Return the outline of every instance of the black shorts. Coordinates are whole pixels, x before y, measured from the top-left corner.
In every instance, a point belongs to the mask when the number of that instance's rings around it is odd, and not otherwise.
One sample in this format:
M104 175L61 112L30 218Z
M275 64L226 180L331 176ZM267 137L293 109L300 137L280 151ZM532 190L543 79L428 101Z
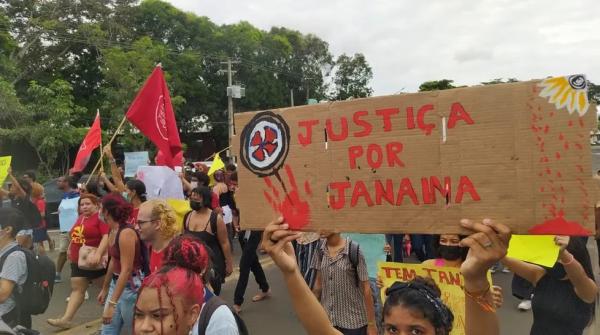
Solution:
M71 262L71 277L74 278L82 277L90 279L90 280L99 278L105 275L106 273L106 269L98 270L88 270L80 269L77 265L76 263Z

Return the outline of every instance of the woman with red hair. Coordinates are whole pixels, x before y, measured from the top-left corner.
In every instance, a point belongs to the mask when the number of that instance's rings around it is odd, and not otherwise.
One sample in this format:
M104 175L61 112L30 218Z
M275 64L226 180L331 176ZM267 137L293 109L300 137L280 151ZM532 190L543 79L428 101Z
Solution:
M111 229L109 237L109 252L110 260L102 289L97 300L104 305L102 335L132 334L134 304L137 298L137 291L141 285L147 263L139 235L132 225L127 223L131 215L132 206L124 200L120 194L109 194L103 198L102 203L101 216Z
M175 238L171 241L165 253L162 268L145 279L139 291L139 295L135 307L134 334L183 335L193 334L218 335L237 335L246 333L239 331L236 320L230 308L225 305L219 297L213 295L205 287L203 278L209 267L209 256L206 248L201 241L192 236L184 235ZM208 310L212 311L211 315L206 314Z

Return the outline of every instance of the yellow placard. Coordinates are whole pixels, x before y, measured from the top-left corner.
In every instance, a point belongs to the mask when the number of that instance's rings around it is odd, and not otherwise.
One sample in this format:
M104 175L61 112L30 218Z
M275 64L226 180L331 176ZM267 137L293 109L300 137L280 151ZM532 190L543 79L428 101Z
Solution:
M10 156L2 156L4 157L0 157L0 187L2 186L5 180L8 175L8 170L11 165L11 161L12 157Z
M454 316L453 329L450 334L453 335L464 335L465 313L465 296L462 287L464 284L464 279L459 268L451 267L440 267L432 265L414 264L386 262L378 262L378 273L383 282L384 286L381 291L382 301L386 300L385 290L395 282L409 282L417 276L432 278L440 289L442 301L450 308ZM491 284L491 276L488 272L488 279Z
M536 236L530 235L512 235L509 246L507 256L513 258L532 263L548 267L553 267L557 260L559 251L559 247L555 244L553 235L540 235Z
M189 201L185 200L175 199L166 199L167 203L173 208L176 214L177 225L178 225L180 231L183 230L183 219L186 213L192 210L189 204Z

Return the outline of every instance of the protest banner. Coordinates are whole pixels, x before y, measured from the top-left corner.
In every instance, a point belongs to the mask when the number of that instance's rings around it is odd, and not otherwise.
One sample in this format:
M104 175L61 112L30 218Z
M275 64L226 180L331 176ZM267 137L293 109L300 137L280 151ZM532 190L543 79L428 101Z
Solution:
M125 166L124 177L134 177L137 171L138 167L145 166L149 165L149 153L146 151L139 152L124 152L125 160Z
M449 267L426 266L421 264L393 263L392 262L378 262L379 276L382 279L384 286L381 290L382 302L386 300L385 290L395 282L407 282L413 279L417 276L426 277L431 277L440 289L442 301L451 309L454 315L453 329L450 334L453 335L464 335L465 309L465 296L462 287L464 284L464 279L459 268ZM488 278L491 284L491 276L488 272Z
M11 165L11 162L12 156L2 156L4 157L0 157L0 189L4 183L5 180L8 175L8 171Z
M527 235L512 235L509 245L507 256L513 258L521 260L530 263L538 264L547 267L553 267L558 258L559 251L559 247L554 241L555 235L549 235L533 236Z
M591 157L589 133L597 124L595 108L587 100L587 82L584 76L576 75L516 83L481 86L326 103L235 115L236 134L233 138L234 152L238 153L240 190L235 194L238 205L247 215L242 223L243 229L261 229L276 216L283 215L293 229L309 231L322 229L351 232L464 233L459 224L461 218L477 220L488 218L509 225L514 233L542 234L589 235L594 232L594 206L597 190L590 186Z
M156 198L165 199L184 199L183 188L181 181L177 173L167 166L139 166L137 172L137 178L145 184L146 188L147 199L152 199Z

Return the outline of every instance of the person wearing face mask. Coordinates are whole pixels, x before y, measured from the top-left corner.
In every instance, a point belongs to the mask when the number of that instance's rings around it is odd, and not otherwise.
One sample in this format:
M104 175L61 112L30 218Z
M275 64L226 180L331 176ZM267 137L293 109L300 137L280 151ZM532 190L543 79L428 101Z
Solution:
M209 187L209 176L205 172L201 171L197 171L189 174L190 181L188 181L183 173L179 174L183 187L185 193L189 196L192 190L196 189L197 187L204 186ZM211 204L210 208L217 213L221 213L219 197L216 193L212 192L211 197Z
M192 210L184 216L184 232L193 236L201 240L210 249L212 269L213 273L210 277L210 283L215 295L219 295L221 291L221 287L226 277L230 275L233 271L233 261L226 227L221 215L210 209L212 194L208 187L202 186L191 191L190 198L190 206Z
M532 303L533 323L530 335L581 335L586 327L592 323L595 312L598 289L594 276L589 253L586 247L586 239L581 237L555 236L555 242L560 248L558 259L552 269L506 257L501 261L505 266L509 267L511 271L532 283L534 287Z
M436 258L427 260L421 263L426 266L437 267L449 267L460 268L465 260L469 249L466 247L460 247L460 241L467 237L462 235L452 234L442 234L440 235L433 235L432 240L432 249ZM494 306L496 308L500 308L503 303L502 289L500 286L492 285L491 290ZM378 279L378 285L381 289L383 287L383 283L379 277Z

